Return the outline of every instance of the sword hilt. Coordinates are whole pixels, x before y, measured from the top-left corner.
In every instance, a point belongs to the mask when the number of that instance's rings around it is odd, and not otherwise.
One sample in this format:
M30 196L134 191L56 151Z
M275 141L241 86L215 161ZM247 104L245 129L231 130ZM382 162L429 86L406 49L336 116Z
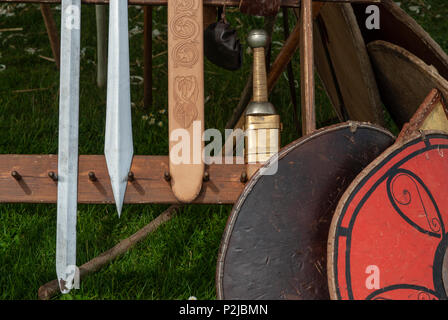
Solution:
M253 99L246 111L245 115L271 115L276 114L275 108L268 100L266 67L265 48L268 43L269 37L266 31L261 29L257 29L249 32L248 38L247 38L249 46L253 49L254 54L253 63Z
M244 127L246 131L245 146L245 155L246 163L262 163L278 152L280 144L280 133L281 127L280 118L274 107L268 100L268 94L266 68L265 48L268 43L269 37L265 30L252 30L248 36L248 43L253 50L254 55L253 62L253 100L248 106L245 113L245 123ZM248 177L252 176L253 170L248 169Z

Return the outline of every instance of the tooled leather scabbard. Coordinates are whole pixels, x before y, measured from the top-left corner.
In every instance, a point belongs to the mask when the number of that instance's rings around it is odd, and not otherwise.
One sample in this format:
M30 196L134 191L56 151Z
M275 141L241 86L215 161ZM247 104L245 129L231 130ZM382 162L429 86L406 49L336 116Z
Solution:
M178 200L182 202L191 202L198 196L201 190L204 171L202 134L204 126L204 91L203 48L203 0L169 0L168 5L168 82L170 149L170 169L172 191Z

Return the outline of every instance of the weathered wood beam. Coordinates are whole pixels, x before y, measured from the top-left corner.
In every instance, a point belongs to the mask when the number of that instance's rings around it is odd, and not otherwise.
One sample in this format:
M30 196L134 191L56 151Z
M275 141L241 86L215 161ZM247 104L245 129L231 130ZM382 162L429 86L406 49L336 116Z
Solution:
M60 41L58 31L52 14L50 8L48 4L40 4L41 11L47 31L53 55L58 70L60 66Z
M57 197L57 155L0 155L0 203L56 203ZM135 156L131 169L132 174L128 185L124 203L136 203L143 204L150 203L171 204L178 203L171 190L169 179L165 178L165 172L169 172L168 167L168 156ZM240 181L242 174L247 168L245 164L234 164L224 165L215 164L205 167L208 174L208 181L204 181L201 194L193 203L212 204L232 204L237 200L244 187L244 183ZM81 155L79 159L78 202L90 204L114 204L114 199L104 156L96 155ZM236 159L232 162L236 163Z
M301 10L300 46L301 78L301 97L302 119L302 131L303 135L307 135L316 130L315 109L315 93L314 70L313 27L313 23L312 0L303 0Z

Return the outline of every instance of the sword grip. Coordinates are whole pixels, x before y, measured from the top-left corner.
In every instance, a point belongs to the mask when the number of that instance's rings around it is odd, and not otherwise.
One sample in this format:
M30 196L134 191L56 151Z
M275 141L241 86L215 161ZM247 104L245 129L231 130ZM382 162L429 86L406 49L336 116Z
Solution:
M248 36L248 42L254 53L253 64L253 102L267 102L268 100L267 80L266 69L265 46L267 45L269 37L265 30L252 30Z
M253 73L254 73L253 82L253 101L258 102L268 102L267 86L267 82L265 56L265 50L262 46L261 48L254 48Z

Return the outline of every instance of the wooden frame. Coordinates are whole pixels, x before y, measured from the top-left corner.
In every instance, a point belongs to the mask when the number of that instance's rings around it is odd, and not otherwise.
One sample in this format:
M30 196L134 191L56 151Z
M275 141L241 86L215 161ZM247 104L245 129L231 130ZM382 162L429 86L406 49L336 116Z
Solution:
M0 203L55 203L57 198L57 155L8 155L2 154L0 158ZM171 190L169 180L165 174L168 170L168 156L135 156L131 170L133 174L129 182L125 203L158 203L163 204L178 203ZM199 196L193 203L214 204L231 204L235 203L243 189L247 178L247 170L255 171L260 165L231 164L233 165L212 165L206 167L203 187ZM114 201L104 156L94 155L81 155L79 159L78 202L92 204L110 204ZM151 45L151 6L162 5L167 5L167 0L128 0L129 5L145 5L145 55L150 57ZM295 50L299 45L299 31L302 24L298 23L287 46L281 52L281 62L275 67L279 70L284 70ZM145 62L145 92L145 107L151 105L151 62L149 57ZM49 14L48 5L59 4L61 0L0 0L0 3L41 3L47 9L43 16L48 18ZM239 6L240 0L204 0L204 5L211 6ZM317 2L313 5L320 6L319 2L350 2L377 3L381 0L323 0ZM281 0L281 6L297 8L301 7L301 2L294 0ZM109 0L82 0L82 4L108 4ZM53 49L57 49L55 37L50 37ZM309 84L314 86L314 80Z
M204 0L204 4L214 6L220 6L224 5L238 7L240 3L240 0ZM128 0L129 5L167 5L167 0ZM0 0L0 2L13 3L37 3L58 4L62 1L60 0ZM381 0L320 0L317 2L350 2L379 3ZM286 7L300 7L300 1L294 0L281 0L281 6ZM107 4L110 2L107 0L82 0L82 3L87 4Z
M0 203L56 203L57 195L57 155L11 155L1 154L0 159ZM164 204L178 203L171 190L168 173L168 156L134 156L129 182L124 203L145 204L153 203ZM245 185L245 174L249 166L245 164L236 164L238 159L234 158L232 164L213 164L206 167L203 186L200 194L196 200L191 203L199 204L233 204L237 200ZM112 204L114 201L105 159L103 155L81 155L79 159L78 202L88 204ZM250 165L255 170L261 165Z

